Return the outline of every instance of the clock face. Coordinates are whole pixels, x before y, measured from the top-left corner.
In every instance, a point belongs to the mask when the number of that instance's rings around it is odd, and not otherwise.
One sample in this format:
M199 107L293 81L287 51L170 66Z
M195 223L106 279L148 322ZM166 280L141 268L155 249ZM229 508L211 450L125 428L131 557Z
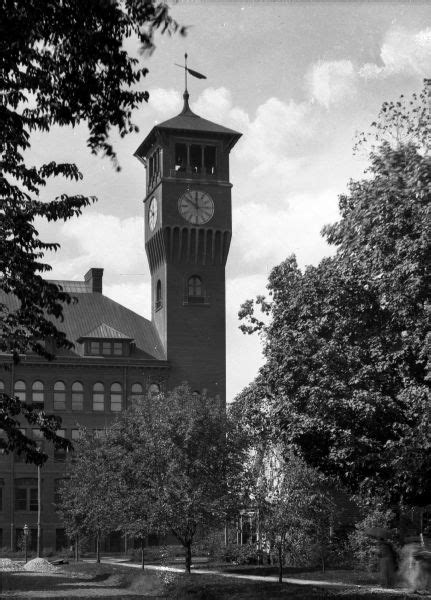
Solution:
M178 205L179 211L183 218L193 224L199 225L207 223L213 217L214 211L214 204L213 200L209 194L205 192L197 190L188 190L179 198Z
M148 220L150 231L153 231L157 222L158 207L157 202L157 200L154 196L150 202L148 216Z

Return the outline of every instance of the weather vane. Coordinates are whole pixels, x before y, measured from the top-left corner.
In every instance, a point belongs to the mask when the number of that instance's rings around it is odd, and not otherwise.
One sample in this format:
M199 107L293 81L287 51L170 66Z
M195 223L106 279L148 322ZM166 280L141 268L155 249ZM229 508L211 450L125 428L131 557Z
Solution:
M176 67L177 66L181 68L184 68L185 74L185 90L187 93L187 73L199 79L206 79L206 76L194 70L190 69L187 65L187 58L188 56L186 52L184 56L185 58L185 64L183 65L179 65L181 64L174 63Z

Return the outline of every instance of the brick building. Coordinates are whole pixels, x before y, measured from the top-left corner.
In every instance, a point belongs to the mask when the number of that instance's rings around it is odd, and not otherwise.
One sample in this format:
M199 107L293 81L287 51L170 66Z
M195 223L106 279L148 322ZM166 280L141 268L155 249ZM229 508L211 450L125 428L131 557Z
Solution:
M58 281L62 288L76 298L77 302L64 306L64 322L57 324L75 345L73 349L59 351L54 361L49 362L37 356L27 354L16 367L8 355L2 355L0 362L11 367L0 371L0 389L43 408L49 414L58 414L62 419L62 434L73 440L77 435L79 425L101 432L136 396L171 388L186 380L198 394L204 390L223 404L226 400L225 299L225 268L231 237L231 184L229 180L229 153L240 137L239 133L195 115L190 109L186 90L183 110L179 115L154 127L134 154L146 166L146 193L144 201L146 248L151 274L152 312L150 321L105 296L103 292L103 268L90 268L82 281ZM23 462L18 456L0 456L0 545L15 548L25 523L30 526L33 545L36 539L38 481L36 468ZM66 544L64 529L55 512L56 487L64 474L65 455L46 446L51 457L41 469L41 547L59 549ZM105 550L119 551L120 536L113 534L106 542ZM25 431L43 444L38 429ZM9 297L0 300L14 309L14 299Z

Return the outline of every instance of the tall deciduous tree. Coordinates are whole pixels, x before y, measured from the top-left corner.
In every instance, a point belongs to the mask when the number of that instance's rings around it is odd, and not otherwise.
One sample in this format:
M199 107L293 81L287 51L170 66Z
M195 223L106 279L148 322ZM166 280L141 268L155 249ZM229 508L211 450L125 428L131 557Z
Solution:
M318 266L300 270L293 256L272 270L268 285L271 299L258 298L257 303L270 320L267 325L260 319L254 301L246 301L240 313L243 332L260 331L263 336L266 361L255 382L237 398L238 411L243 410L249 427L282 441L286 452L293 448L304 456L309 464L320 468L329 475L335 475L352 490L379 491L389 499L415 503L429 503L431 499L431 466L429 408L431 399L427 374L429 369L431 194L431 134L430 85L427 81L423 92L410 102L385 103L377 122L373 126L376 139L370 153L370 164L366 179L350 182L348 194L340 197L340 222L324 228L323 235L337 249L334 257L322 260Z
M280 461L276 478L266 480L266 502L261 514L261 526L264 537L278 550L279 566L279 582L282 583L284 558L286 551L294 558L297 546L310 548L318 546L323 571L325 567L325 548L328 544L331 526L335 509L335 503L329 491L329 483L319 471L310 467L301 459L291 454L286 461Z
M223 407L210 397L195 397L187 386L183 385L165 395L161 394L135 404L122 414L110 430L107 441L111 448L111 468L122 491L125 510L123 528L132 533L142 535L148 531L173 533L185 549L185 570L190 571L192 556L192 545L199 530L224 524L226 518L237 506L242 489L241 478L245 456L245 450L240 437L232 435L232 428Z
M117 502L117 485L112 475L110 450L103 437L97 436L83 429L78 443L76 443L73 457L69 462L65 477L59 490L59 502L57 509L65 525L68 536L76 540L85 536L95 537L97 562L100 562L100 542L103 535L117 529L120 519L120 514L115 510L120 508Z
M170 16L166 4L155 0L88 0L84 6L74 0L21 1L1 0L0 5L0 50L2 91L0 105L0 294L9 296L9 303L0 296L0 351L10 353L16 362L20 355L31 351L52 359L52 354L42 341L50 339L53 347L72 347L71 343L57 327L55 322L62 319L62 305L72 299L56 285L46 281L42 276L51 269L44 261L44 252L58 249L58 244L42 242L34 225L35 218L40 217L49 221L66 220L78 214L96 198L64 194L50 201L42 201L38 195L50 178L59 176L76 181L83 178L76 165L57 163L54 156L50 162L37 166L25 160L25 151L31 146L31 134L37 131L49 131L53 125L70 126L86 123L89 131L87 144L91 152L108 156L119 170L115 151L109 139L109 133L114 127L123 136L138 129L132 122L132 111L148 98L148 93L139 89L139 84L148 71L125 47L124 40L134 35L142 51L151 52L154 48L153 38L156 29L170 34L176 31L185 32ZM0 426L6 433L6 441L0 440L0 446L7 451L17 447L31 461L47 459L45 454L35 455L31 441L17 434L17 414L22 411L31 421L36 418L41 429L59 445L66 443L55 436L57 421L42 414L35 417L27 406L22 406L6 394L2 394Z

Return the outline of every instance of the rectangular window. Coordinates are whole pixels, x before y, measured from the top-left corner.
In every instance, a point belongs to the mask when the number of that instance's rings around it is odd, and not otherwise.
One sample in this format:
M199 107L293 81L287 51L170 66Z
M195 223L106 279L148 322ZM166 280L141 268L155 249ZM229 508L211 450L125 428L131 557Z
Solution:
M102 345L102 354L105 355L109 355L112 353L112 349L111 342L103 342Z
M57 462L64 462L67 454L65 449L61 448L54 448L54 461ZM56 433L59 437L65 438L65 431L64 429L60 429L56 431Z
M54 402L53 406L55 411L59 410L61 411L66 409L66 395L65 391L59 390L55 390L54 393Z
M37 488L30 488L29 491L29 510L35 512L38 510L38 492Z
M122 406L122 398L121 394L119 394L111 393L111 411L114 412L121 412Z
M186 171L187 163L187 148L186 144L182 143L176 143L175 146L175 171L182 172Z
M122 355L123 353L123 346L122 342L114 342L113 345L113 354L116 355Z
M89 350L90 354L95 355L99 355L100 353L100 343L97 341L91 341L89 345Z
M26 511L27 509L27 489L25 488L15 488L15 510L18 511Z
M193 173L200 173L202 168L202 146L193 144L190 147L190 166Z
M102 392L93 392L93 410L96 411L104 411L104 393Z
M72 391L72 411L82 411L83 409L83 400L84 400L82 391Z
M215 146L204 146L204 162L205 172L210 175L215 174L216 170L216 150Z
M1 428L0 429L0 455L6 453L6 448L8 441L8 437L5 430Z

